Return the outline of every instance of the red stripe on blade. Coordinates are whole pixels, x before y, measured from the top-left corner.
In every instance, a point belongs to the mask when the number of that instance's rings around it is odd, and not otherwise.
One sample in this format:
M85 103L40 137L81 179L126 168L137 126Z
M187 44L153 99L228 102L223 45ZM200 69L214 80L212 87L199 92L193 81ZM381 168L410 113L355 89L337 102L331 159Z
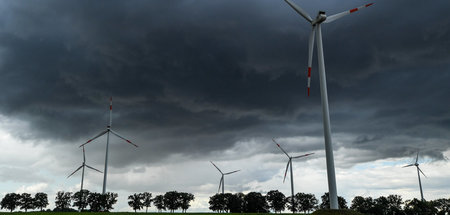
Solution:
M350 12L351 13L358 11L358 8L353 8L355 9L351 9Z
M368 3L370 4L366 4L365 7L368 7L374 4L375 3Z
M311 67L308 67L308 77L312 76L311 75Z
M91 142L93 140L88 140L87 143Z
M125 140L129 143L131 143L131 141L127 140Z
M110 105L110 110L112 110L112 105Z
M310 96L310 88L308 88L308 96Z

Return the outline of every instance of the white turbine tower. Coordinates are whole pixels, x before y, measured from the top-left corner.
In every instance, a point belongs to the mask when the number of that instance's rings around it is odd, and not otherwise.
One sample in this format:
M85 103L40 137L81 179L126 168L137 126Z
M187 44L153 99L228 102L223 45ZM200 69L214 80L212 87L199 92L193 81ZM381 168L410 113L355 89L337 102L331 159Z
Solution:
M275 140L276 139L272 139L273 141L283 153L287 154L286 155L289 159L287 163L287 164L284 176L283 183L285 182L286 177L289 166L290 168L291 189L291 194L292 206L294 207L295 202L294 199L294 191L293 176L292 163L292 159L295 159L305 157L313 154L315 153L310 153L298 156L295 156L293 157L288 154ZM294 210L293 211L294 213Z
M224 194L224 176L227 175L235 173L241 170L236 170L231 172L225 173L224 173L211 161L210 161L215 168L221 173L221 177L218 190L219 193L221 186L222 188L222 194Z
M82 171L81 186L80 193L83 189L84 177L85 167L87 167L98 172L102 173L101 171L90 166L85 163L86 161L85 154L85 150L83 145L82 151L83 149L83 161L82 165L73 172L66 178L68 178L75 174L75 173L81 169L82 169Z
M317 18L313 19L301 8L290 0L285 0L292 8L309 22L312 24L312 30L310 34L309 41L308 73L308 97L310 93L310 83L314 41L314 37L316 37L317 41L319 74L321 94L323 119L325 146L327 169L328 185L329 189L330 209L339 209L338 203L337 192L334 163L331 135L331 130L329 112L326 79L323 49L321 27L321 23L329 23L357 11L372 5L374 3L367 4L363 6L346 11L327 17L323 11L319 11Z
M404 166L403 167L403 168L412 166L416 166L417 170L419 185L421 196L421 201L424 201L423 192L421 182L420 173L421 173L426 177L427 177L422 171L419 167L418 158L419 153L418 151L416 158L415 163Z
M107 173L108 167L108 157L109 139L110 133L113 134L121 139L125 140L128 143L136 147L138 147L137 145L133 143L129 140L123 137L116 132L111 129L112 123L112 96L110 99L110 105L109 124L106 130L102 131L102 132L91 139L89 140L85 143L79 146L81 147L102 136L105 134L107 134L106 150L105 161L104 173L103 186L102 194L105 194L106 192Z

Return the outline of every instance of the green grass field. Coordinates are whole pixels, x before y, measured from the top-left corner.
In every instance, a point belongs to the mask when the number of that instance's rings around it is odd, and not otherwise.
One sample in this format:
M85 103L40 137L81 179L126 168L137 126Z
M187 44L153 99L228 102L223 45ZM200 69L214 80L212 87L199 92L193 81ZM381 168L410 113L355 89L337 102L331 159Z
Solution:
M186 212L188 213L172 213L166 212L164 213L147 213L150 215L187 215L185 214L192 215L225 215L223 214L232 215L250 215L263 214L261 213L211 213L207 212L203 213L192 213ZM314 215L361 215L361 213L349 210L318 210L311 214ZM97 214L104 214L106 213L96 212L85 212L81 213L75 212L28 212L25 214L30 215L43 215L47 214L58 215L77 215L84 214L88 215ZM118 215L124 215L143 214L147 214L144 212L140 212L136 213L132 212L110 212L111 214ZM26 212L14 212L12 213L0 212L1 215L12 215L23 214ZM283 213L280 215L292 215L292 213ZM304 213L295 213L301 215Z

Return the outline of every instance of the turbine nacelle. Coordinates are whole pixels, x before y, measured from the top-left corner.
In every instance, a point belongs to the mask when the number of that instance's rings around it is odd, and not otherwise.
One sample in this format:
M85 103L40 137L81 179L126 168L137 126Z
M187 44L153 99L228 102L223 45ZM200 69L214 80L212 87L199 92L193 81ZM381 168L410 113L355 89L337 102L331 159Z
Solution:
M315 20L312 21L311 25L314 26L317 24L319 24L325 21L327 17L324 11L319 11L317 16Z

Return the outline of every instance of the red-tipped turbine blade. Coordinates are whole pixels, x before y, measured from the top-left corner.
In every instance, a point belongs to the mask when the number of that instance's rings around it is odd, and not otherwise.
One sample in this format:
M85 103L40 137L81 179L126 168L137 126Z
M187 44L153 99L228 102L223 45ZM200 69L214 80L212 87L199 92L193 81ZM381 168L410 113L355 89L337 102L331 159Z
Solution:
M78 171L84 166L82 165L78 168L67 177L68 178L74 174Z
M87 144L99 137L103 135L109 131L107 130L103 131L102 132L91 139L89 140L85 143L79 146L80 147L82 147Z
M284 183L286 178L288 169L290 164L290 159L287 164L284 176L283 183Z
M110 129L111 133L124 140L128 143L136 147L137 147L139 146L133 143L129 140L123 137L116 132Z
M309 44L308 49L309 47L308 60L308 80L307 84L308 92L308 96L310 96L310 91L311 73L312 63L314 48L314 41L316 28L314 25L310 34L309 40Z
M306 154L298 156L292 157L293 159L298 158L305 157L313 154L315 153L309 153L307 154Z
M290 157L287 153L280 145L280 144L277 143L273 137L272 139L275 144L276 142L276 144L281 151L284 152L290 159Z
M224 173L211 161L210 161L215 168L222 174Z
M352 13L368 7L372 5L373 5L373 3L369 3L369 4L364 5L356 8L336 14L327 17L327 19L323 22L325 23L329 23L341 18Z

